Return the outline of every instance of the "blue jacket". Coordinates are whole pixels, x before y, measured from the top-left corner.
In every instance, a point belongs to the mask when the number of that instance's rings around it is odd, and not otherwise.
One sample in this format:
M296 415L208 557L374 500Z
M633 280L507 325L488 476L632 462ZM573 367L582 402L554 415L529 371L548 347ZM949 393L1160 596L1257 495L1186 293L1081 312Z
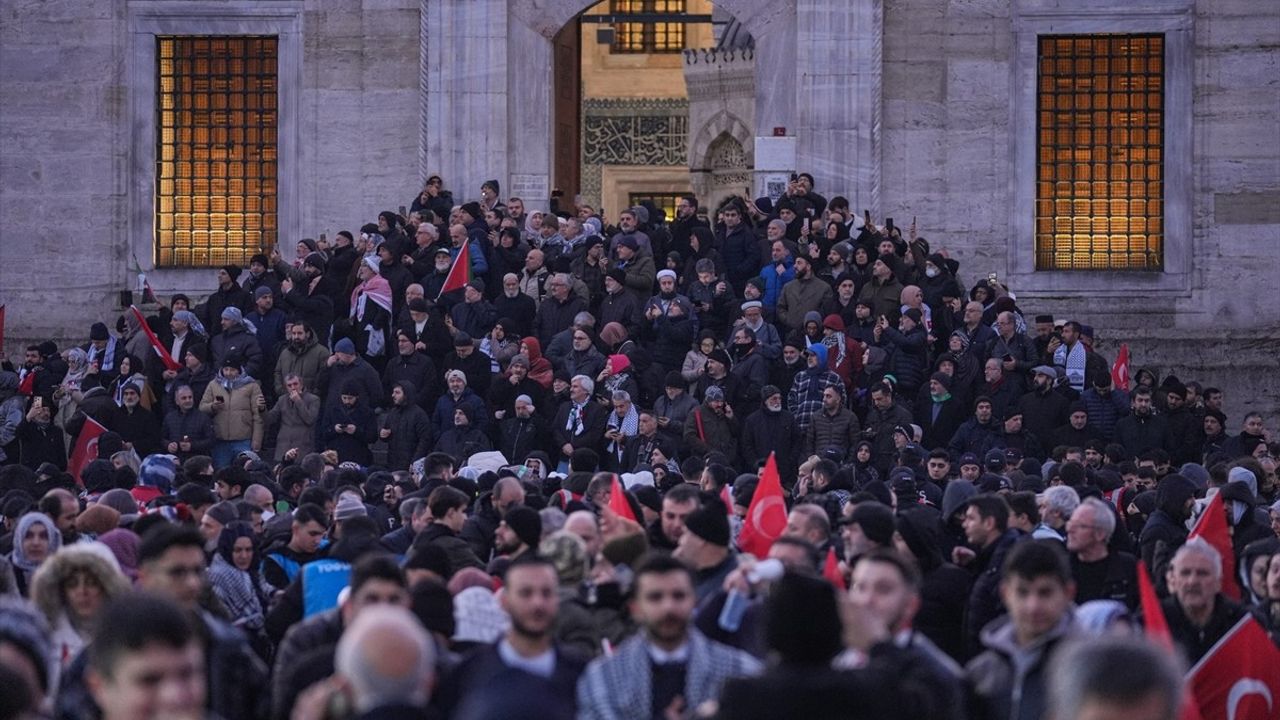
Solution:
M304 613L304 618L337 607L340 591L350 583L351 564L332 558L324 558L307 564L302 569L302 586Z
M768 308L775 308L781 293L782 287L795 277L794 264L794 258L788 253L782 262L785 269L780 276L776 271L776 264L772 262L762 270L761 276L765 284L765 289L762 299L764 306Z

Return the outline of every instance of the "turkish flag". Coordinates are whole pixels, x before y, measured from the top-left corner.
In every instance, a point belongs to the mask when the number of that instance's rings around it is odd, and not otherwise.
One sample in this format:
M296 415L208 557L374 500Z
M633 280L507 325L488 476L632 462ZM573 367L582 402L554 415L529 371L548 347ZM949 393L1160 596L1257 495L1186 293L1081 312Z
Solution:
M741 550L760 558L765 558L774 541L783 534L787 521L787 511L774 454L771 452L754 494L738 538L738 545Z
M153 349L168 371L178 371L182 366L170 356L168 349L163 345L147 323L145 318L139 309L131 305L130 310L135 316Z
M1188 539L1201 537L1217 550L1221 556L1222 570L1222 594L1235 601L1241 600L1241 590L1235 576L1235 562L1231 537L1228 529L1222 496L1220 492L1214 495L1189 534Z
M471 265L469 255L469 248L470 242L464 242L444 282L437 299L444 294L454 290L463 288L471 281Z
M1172 652L1174 648L1171 634L1159 600L1151 580L1149 572L1143 561L1139 560L1137 570L1141 610L1147 638L1165 650Z
M86 417L85 421L77 438L73 452L68 465L68 470L77 484L82 484L80 474L83 468L90 462L98 457L98 438L106 431L105 427L90 417Z
M846 582L839 568L839 564L833 547L829 547L824 564L822 576L837 588L842 591L847 589Z
M1245 615L1188 673L1188 683L1204 720L1273 720L1280 715L1280 651L1273 645L1264 629L1249 615Z
M639 522L635 516L625 496L625 492L618 475L615 472L612 476L610 495L608 507L620 517L630 520L634 522Z
M1127 344L1121 344L1117 357L1111 369L1112 383L1114 388L1126 391L1130 390L1130 379L1129 366L1130 362L1129 351Z

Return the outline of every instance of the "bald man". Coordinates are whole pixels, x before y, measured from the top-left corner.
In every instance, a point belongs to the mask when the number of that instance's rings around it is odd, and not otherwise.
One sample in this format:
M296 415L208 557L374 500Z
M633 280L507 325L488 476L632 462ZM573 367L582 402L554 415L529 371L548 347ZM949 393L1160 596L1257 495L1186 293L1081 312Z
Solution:
M427 704L434 679L435 652L427 632L409 609L393 605L380 605L363 611L346 630L338 644L335 657L335 670L348 682L355 711L359 717L420 717Z

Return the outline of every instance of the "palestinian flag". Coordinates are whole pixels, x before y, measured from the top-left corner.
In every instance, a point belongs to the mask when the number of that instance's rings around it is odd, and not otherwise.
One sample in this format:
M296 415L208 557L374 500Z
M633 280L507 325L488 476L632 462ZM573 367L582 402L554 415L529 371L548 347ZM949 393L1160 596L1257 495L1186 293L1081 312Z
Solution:
M465 242L455 258L439 294L437 300L446 293L463 288L473 279L469 252L470 242Z

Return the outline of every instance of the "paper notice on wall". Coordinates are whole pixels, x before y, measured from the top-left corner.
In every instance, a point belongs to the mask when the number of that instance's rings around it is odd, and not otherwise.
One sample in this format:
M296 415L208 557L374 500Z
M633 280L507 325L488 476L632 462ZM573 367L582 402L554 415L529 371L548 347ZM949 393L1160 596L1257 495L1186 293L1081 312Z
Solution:
M518 174L512 173L510 187L507 197L519 197L524 200L527 206L540 207L546 204L550 197L549 178L547 174Z
M787 188L790 178L790 173L757 173L757 177L758 181L756 191L756 196L761 197L766 196L775 202L786 193Z
M795 171L797 152L797 138L793 136L785 137L755 137L754 169L758 172L765 171L785 171L789 173Z

